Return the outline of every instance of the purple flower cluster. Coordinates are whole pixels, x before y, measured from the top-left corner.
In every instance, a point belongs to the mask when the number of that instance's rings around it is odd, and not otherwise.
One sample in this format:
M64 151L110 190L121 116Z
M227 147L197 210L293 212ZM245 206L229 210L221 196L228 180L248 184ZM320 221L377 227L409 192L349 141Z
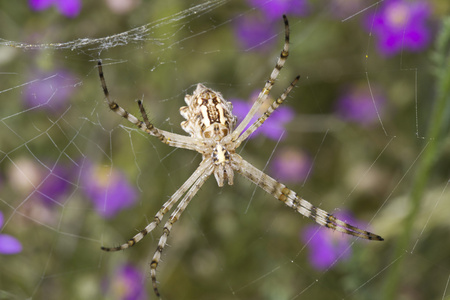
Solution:
M282 19L282 14L287 14L297 16L301 16L306 15L309 11L309 3L305 0L275 0L271 1L263 0L247 0L249 5L256 8L256 13L247 15L237 20L235 26L235 34L239 43L243 49L250 49L265 50L272 44L266 42L276 35L277 29Z
M298 183L304 180L308 175L311 169L312 161L308 154L297 150L293 148L287 148L280 151L278 150L270 166L270 173L278 180L282 182L289 182Z
M46 204L50 206L57 204L63 204L67 198L68 193L72 186L72 180L74 180L73 172L72 168L70 168L61 164L57 164L48 174L40 174L43 178L41 183L37 189L36 195Z
M379 8L374 12L366 16L365 22L365 26L368 31L373 33L376 39L377 47L380 53L387 56L394 55L402 51L410 51L415 52L420 51L426 48L430 42L431 38L431 33L427 23L431 13L429 2L420 0L415 1L395 0L386 0L381 3Z
M417 52L424 50L431 42L431 32L428 22L431 15L431 6L429 2L422 0L384 0L372 12L365 15L363 22L367 31L372 33L376 40L378 51L385 56L391 56L403 51ZM247 0L248 5L255 8L254 12L237 19L235 25L235 36L243 49L267 50L272 44L269 40L276 35L279 21L284 13L293 16L305 16L311 12L310 4L305 0ZM366 5L363 1L355 0L333 0L330 5L331 15L339 17L346 16L359 10Z
M335 109L338 116L345 121L354 122L366 126L374 124L383 114L386 101L383 95L374 87L372 87L372 92L365 86L356 85L347 89L337 100Z
M351 255L351 249L350 247L351 237L342 233L321 227L318 225L309 225L302 231L301 236L302 241L306 244L309 249L309 261L314 268L318 270L325 270L331 267L340 260L348 259ZM356 224L357 227L364 228L360 223L359 225L349 213L337 213L336 217L350 224Z
M282 15L287 14L295 16L303 16L309 12L309 5L307 1L303 0L274 0L270 1L266 0L246 0L250 5L260 11L267 20L272 21L280 21Z
M39 11L45 10L54 5L60 13L65 16L71 18L75 17L80 13L82 4L81 5L81 0L29 0L29 5L32 10Z
M33 78L39 77L44 79L35 80L29 83L25 88L23 101L25 106L28 108L41 108L50 112L59 113L63 110L68 107L70 98L73 93L75 84L78 82L73 74L65 70L62 69L51 72L44 72L38 71L33 74Z
M129 184L124 173L117 169L109 167L104 167L87 160L83 164L77 165L66 165L62 163L55 164L51 169L44 168L39 168L37 164L25 160L18 165L20 170L10 173L11 184L15 186L22 186L21 191L28 187L35 197L49 209L56 205L63 206L68 199L70 191L79 184L82 186L81 190L93 204L97 213L103 217L108 218L113 217L121 211L134 205L137 199L137 190ZM23 174L28 174L25 179ZM32 178L32 185L29 178Z
M130 300L141 300L148 299L145 287L146 277L142 272L130 264L126 264L119 267L114 273L113 278L108 279L107 278L103 284L103 287L107 294L113 295L113 299Z
M106 218L110 218L114 216L122 210L133 206L137 200L137 192L128 182L124 174L118 170L107 167L96 165L91 162L86 162L82 174L82 183L84 188L83 190L86 195L92 202L98 214Z

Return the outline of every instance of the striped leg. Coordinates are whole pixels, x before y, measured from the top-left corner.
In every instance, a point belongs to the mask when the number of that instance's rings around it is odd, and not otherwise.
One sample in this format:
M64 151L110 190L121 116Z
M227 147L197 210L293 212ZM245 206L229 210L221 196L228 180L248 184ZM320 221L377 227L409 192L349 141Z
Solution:
M313 220L320 225L333 229L340 232L365 239L383 241L383 238L375 234L358 228L342 221L330 214L298 196L295 192L289 189L285 186L256 168L236 154L233 154L237 157L235 159L240 161L240 167L237 171L267 192L297 212Z
M176 209L165 224L163 229L163 233L159 240L158 245L150 265L151 267L151 275L153 287L155 294L160 298L160 294L158 290L156 278L156 270L160 260L161 254L166 244L169 235L173 225L180 217L193 197L198 191L211 174L213 170L212 165L209 170L206 170L204 174L198 178L189 191L185 195L178 205Z
M104 76L102 65L101 61L99 59L98 63L98 67L99 75L103 91L108 103L110 109L119 115L135 125L140 129L148 134L152 135L156 137L162 142L170 146L179 148L183 148L187 149L194 150L201 152L201 148L197 145L202 145L197 139L187 136L183 136L178 134L172 133L156 128L148 119L146 115L143 115L145 122L141 121L133 115L129 113L117 104L115 101L111 100ZM138 102L140 108L141 114L145 114L141 101Z
M256 121L244 132L240 135L236 141L235 147L237 148L243 141L247 139L250 134L251 134L261 126L270 116L284 101L299 80L300 76L297 76L292 82L290 85L278 99L272 103L272 104L257 121Z
M283 15L283 17L285 28L285 40L283 48L275 66L272 72L263 89L260 93L257 99L251 108L249 112L239 125L233 132L231 136L232 140L236 140L238 137L248 124L266 99L275 82L275 81L278 76L280 71L283 67L286 61L289 54L289 24L286 15Z
M161 221L165 213L167 213L173 206L199 178L205 177L205 173L211 164L211 160L209 159L201 162L199 166L196 170L180 188L171 196L169 200L165 202L161 208L157 213L154 218L154 220L132 238L125 243L119 246L115 247L101 247L101 249L108 252L115 251L123 250L128 248L134 245L144 238L146 235L156 228L156 227Z

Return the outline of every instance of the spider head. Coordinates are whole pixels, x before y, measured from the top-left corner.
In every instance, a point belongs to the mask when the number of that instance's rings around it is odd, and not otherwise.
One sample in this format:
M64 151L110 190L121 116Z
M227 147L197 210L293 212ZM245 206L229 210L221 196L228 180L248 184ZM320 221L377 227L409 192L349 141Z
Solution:
M229 185L233 185L233 179L234 173L232 168L230 164L230 152L220 143L218 141L212 153L212 159L215 166L214 175L219 187L221 187L224 185L224 181L227 180Z

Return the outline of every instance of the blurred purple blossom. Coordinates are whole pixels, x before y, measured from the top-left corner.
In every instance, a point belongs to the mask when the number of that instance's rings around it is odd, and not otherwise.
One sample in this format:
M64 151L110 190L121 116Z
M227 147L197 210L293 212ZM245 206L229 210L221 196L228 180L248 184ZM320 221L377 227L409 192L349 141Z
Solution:
M57 10L63 15L70 18L74 18L80 13L82 4L80 0L29 0L29 5L33 11L40 11L48 9L51 6L56 6Z
M336 113L344 120L358 123L362 125L371 125L378 121L378 114L382 117L386 100L376 88L372 87L372 94L368 87L364 86L353 86L341 95L336 102Z
M274 38L279 31L282 23L282 14L288 14L292 16L303 16L309 13L309 3L305 0L274 0L270 1L266 0L247 0L249 5L256 8L255 13L249 14L237 19L235 26L235 34L242 49L255 49L260 51L264 51L272 48L272 45L278 40Z
M114 277L104 282L104 289L110 294L114 296L114 299L127 300L141 300L148 299L145 287L146 279L145 275L135 267L129 264L122 265L114 274Z
M283 182L287 182L298 183L302 181L307 177L312 165L312 161L310 157L305 153L301 151L292 148L287 148L277 152L270 166L271 174L278 180Z
M404 50L415 52L425 49L431 40L431 31L427 23L431 13L430 4L426 1L387 0L380 3L379 9L372 13L367 15L365 19L365 28L375 36L377 47L381 54L388 56L394 55Z
M40 107L49 111L55 112L59 112L67 107L77 81L73 75L69 72L64 70L55 70L57 71L43 73L39 71L33 74L33 78L44 78L36 80L30 82L25 88L23 101L25 106L28 108L35 108Z
M5 234L0 234L0 254L8 255L12 254L16 254L22 251L22 246L20 242L15 238L9 235ZM3 213L0 210L0 233L1 231L2 226L3 228L4 218Z
M116 215L122 210L133 206L137 200L137 192L128 182L125 176L121 171L107 166L96 165L89 161L85 163L82 173L82 183L84 188L83 190L86 195L92 202L98 214L105 218L110 218Z
M285 130L284 128L285 124L291 121L294 117L294 111L290 108L285 106L281 106L275 111L273 113L255 132L250 135L250 138L257 136L259 134L263 134L270 139L277 140L281 137ZM260 92L258 89L251 94L249 101L245 101L241 99L230 99L233 105L233 112L238 118L238 122L242 121L249 111L254 102L257 98ZM249 124L251 124L257 120L263 112L267 109L271 102L266 101L266 103L261 106L259 112L252 119ZM250 125L245 128L247 129Z
M350 247L351 237L342 233L316 225L308 225L301 233L301 240L305 243L309 250L309 261L314 268L318 270L324 270L330 268L338 261L348 259L351 255L351 249ZM341 213L334 215L347 223L363 228L364 226L359 225L349 213Z
M43 181L37 189L37 195L46 205L64 204L65 200L67 200L66 196L72 185L71 183L73 180L73 170L66 166L60 165L55 165L47 174L43 175Z
M254 7L263 13L264 18L268 21L281 21L283 14L294 16L303 16L309 14L309 5L308 1L304 0L274 0L270 1L266 0L247 0L250 6Z
M266 42L276 34L274 25L269 22L259 15L251 15L238 19L235 24L235 34L240 45L242 49L251 49L255 48L261 51L264 51L271 48L271 43ZM272 40L275 42L275 39Z

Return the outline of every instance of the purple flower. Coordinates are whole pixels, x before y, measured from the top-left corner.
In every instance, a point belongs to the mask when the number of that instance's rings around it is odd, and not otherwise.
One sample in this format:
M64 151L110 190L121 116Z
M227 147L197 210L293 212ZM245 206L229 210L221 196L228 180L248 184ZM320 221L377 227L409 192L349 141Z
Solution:
M118 170L110 167L106 167L87 162L85 168L82 173L82 181L84 188L83 190L86 195L93 203L98 214L106 218L110 218L114 216L122 210L130 207L137 201L137 192L128 182L124 174Z
M344 260L349 258L351 254L351 249L349 246L351 241L349 236L339 232L316 225L310 225L302 231L301 236L302 241L306 244L309 250L309 260L314 268L318 270L325 270L331 267L339 260ZM335 216L349 224L355 224L354 220L348 213L339 213Z
M280 28L283 13L286 14L300 16L306 15L309 11L309 6L306 0L275 0L271 1L263 0L248 0L249 5L257 8L256 14L246 15L235 22L235 34L242 49L255 49L260 51L264 51L272 48L271 46L277 39L270 39L274 37Z
M423 50L430 43L431 35L430 28L426 25L430 15L430 4L425 1L386 0L380 4L379 9L373 13L369 14L365 19L365 24L368 31L373 33L376 39L377 47L381 54L388 56L396 54L404 50L415 52Z
M62 165L56 165L47 174L43 175L42 183L40 185L37 189L37 194L40 199L47 205L62 204L67 198L65 197L70 189L73 178L73 171L67 167Z
M358 123L362 125L369 125L374 124L383 113L384 109L385 101L384 97L378 92L376 88L372 87L372 94L367 87L361 86L354 86L345 92L337 101L335 110L340 117L345 120Z
M267 50L271 48L271 43L266 43L270 38L276 35L275 29L276 27L271 22L267 22L262 16L258 15L252 15L242 18L238 19L235 24L235 34L240 45L242 49L252 49L254 48L263 51Z
M286 182L293 182L297 183L305 179L308 175L311 168L312 164L311 158L305 153L291 148L287 148L277 152L277 153L270 166L271 172L279 181Z
M284 132L284 125L289 122L294 118L294 113L292 109L287 107L280 106L261 126L255 132L250 135L250 137L254 137L261 133L270 139L277 140L281 137ZM251 101L246 101L239 99L231 99L233 106L233 112L238 118L238 120L242 121L249 111L254 101L258 98L259 92L261 91L257 90L252 93L250 97ZM262 113L271 105L271 101L265 101L267 102L260 106L260 111L252 119L246 129L254 122L259 118Z
M51 5L56 6L57 10L63 15L70 18L74 18L80 13L81 9L81 0L29 0L29 5L33 11L40 11L48 9Z
M5 234L0 234L0 254L11 255L9 254L14 254L18 253L22 251L22 246L20 242L15 238L9 235ZM4 218L3 214L0 210L0 231L3 226L4 220Z
M55 72L47 72L45 73L39 72L32 77L44 78L30 82L25 88L23 101L25 106L28 108L35 108L40 107L49 111L58 113L68 107L68 102L74 90L74 87L77 82L74 76L70 73L64 70L58 70Z
M114 299L129 300L135 300L148 299L145 287L146 285L146 278L143 273L133 266L131 265L123 265L116 271L112 279L108 280L104 283L104 288L109 294L114 295Z
M295 16L302 16L306 15L309 11L309 6L308 1L304 0L274 0L270 1L266 0L247 0L248 4L259 10L263 13L265 19L268 19L268 21L280 21L283 14L287 14Z

